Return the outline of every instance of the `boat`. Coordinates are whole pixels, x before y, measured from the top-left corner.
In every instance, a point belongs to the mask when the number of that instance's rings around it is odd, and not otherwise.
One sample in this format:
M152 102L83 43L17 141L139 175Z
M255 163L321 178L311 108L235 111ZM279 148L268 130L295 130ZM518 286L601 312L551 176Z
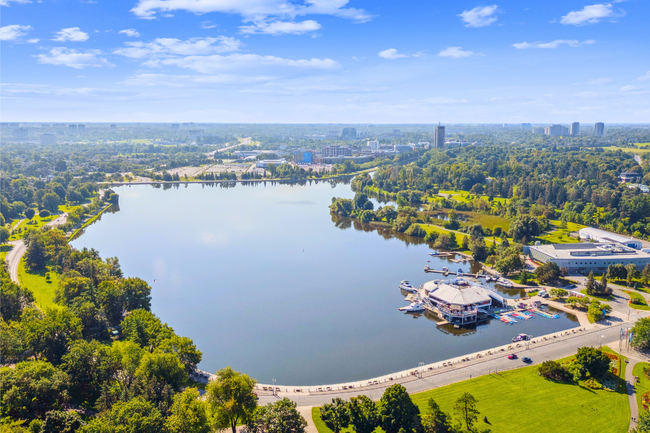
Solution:
M493 277L492 278L489 274L487 277L486 275L486 282L492 282L494 280Z
M408 292L414 293L418 290L412 286L409 281L405 280L404 280L400 283L399 288L402 290L404 290Z
M449 271L448 270L448 268L446 267L442 267L442 271L445 272Z
M515 337L514 336L512 340L513 344L514 342L527 341L533 338L533 336L528 334L522 333Z
M409 305L404 307L400 307L399 310L405 312L410 313L415 312L419 312L424 310L424 306L423 303L419 302L414 302Z
M510 288L514 287L513 283L507 280L500 278L495 282L499 285L503 287Z
M439 255L440 253L437 251L429 253L428 253L430 256L435 257Z
M457 278L454 282L455 285L462 286L467 286L468 284L469 283L465 280L461 278Z
M459 268L456 273L459 276L463 275L464 272L463 269L461 269Z

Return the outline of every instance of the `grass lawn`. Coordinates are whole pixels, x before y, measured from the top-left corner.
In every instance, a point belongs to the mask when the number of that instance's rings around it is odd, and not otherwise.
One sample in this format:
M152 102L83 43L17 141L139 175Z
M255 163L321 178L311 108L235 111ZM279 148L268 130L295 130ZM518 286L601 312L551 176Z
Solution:
M566 225L568 231L572 232L576 232L583 228L587 227L587 226L571 222L567 222ZM561 229L562 225L562 221L558 220L550 220L550 223L558 229Z
M594 295L590 295L588 294L586 289L583 289L579 291L586 296L599 300L599 301L610 302L612 301L612 297L599 297Z
M536 238L544 243L544 241L552 244L573 243L578 243L581 241L573 237L569 236L570 230L555 230L554 232L546 233L541 235Z
M13 249L13 246L12 245L1 245L0 248L0 259L5 260L6 260L7 253Z
M650 310L650 307L645 300L645 298L640 294L633 291L625 290L624 292L628 294L630 296L631 300L634 299L638 299L644 303L642 304L636 304L628 301L628 305L632 308L640 310Z
M457 201L461 202L470 203L475 196L468 191L460 190L440 190L438 195L444 196L446 199L449 195L453 196L451 198ZM504 204L508 203L509 199L497 197L493 197L493 203L499 203ZM482 195L479 197L485 201L488 201L489 196L485 195Z
M637 402L639 409L640 414L644 409L642 406L642 397L644 393L650 393L650 380L644 375L643 369L650 367L650 363L641 362L634 365L633 375L638 377L639 379L638 383L635 385Z
M31 273L25 269L24 260L21 260L18 267L18 278L21 286L28 288L33 292L36 304L42 309L56 307L56 304L54 303L55 291L59 283L58 274L50 271L51 281L48 283L45 276L49 269Z
M624 152L636 154L640 155L646 153L650 153L650 149L648 146L647 148L647 143L638 143L636 144L637 148L628 148L613 146L607 147L603 147L603 149L608 150L615 151L620 150Z
M445 233L447 234L454 233L456 237L456 241L461 249L462 242L464 237L468 238L468 243L470 240L470 236L467 234L446 229L442 227L435 225L431 224L427 224L417 223L428 233L434 232L441 233ZM489 247L494 243L490 238L485 238L486 245Z
M485 228L489 228L493 230L497 227L501 227L505 231L509 231L509 221L506 219L496 215L492 215L475 212L460 212L468 217L467 223L474 224L481 224Z
M22 239L27 232L28 231L35 230L40 228L57 217L57 215L51 215L47 217L42 218L37 214L30 220L26 219L22 220L20 224L18 224L14 227L14 231L12 235L8 240L15 240ZM21 229L20 234L15 230Z

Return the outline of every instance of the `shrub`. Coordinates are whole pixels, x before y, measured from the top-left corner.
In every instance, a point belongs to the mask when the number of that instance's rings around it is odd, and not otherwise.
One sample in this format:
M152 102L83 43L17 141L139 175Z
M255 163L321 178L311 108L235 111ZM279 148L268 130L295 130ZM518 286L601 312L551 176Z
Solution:
M585 386L591 389L601 389L603 388L601 384L595 379L593 377L588 379L584 382L584 384Z
M538 374L543 377L547 379L559 382L568 382L572 380L573 376L566 367L556 361L545 361L538 369Z
M45 209L44 209L39 212L39 216L42 218L49 217L51 214L49 210Z

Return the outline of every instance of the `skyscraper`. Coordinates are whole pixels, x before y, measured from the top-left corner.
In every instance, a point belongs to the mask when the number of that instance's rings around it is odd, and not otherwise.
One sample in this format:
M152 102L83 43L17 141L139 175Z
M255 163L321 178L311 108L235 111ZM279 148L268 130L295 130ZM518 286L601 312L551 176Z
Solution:
M571 125L570 131L570 135L573 136L578 136L580 132L580 126L579 122L573 122Z
M445 146L445 126L441 126L439 125L435 127L435 129L434 144L436 148L444 148Z
M600 122L599 122L595 124L594 133L594 135L599 136L603 136L604 134L604 123Z

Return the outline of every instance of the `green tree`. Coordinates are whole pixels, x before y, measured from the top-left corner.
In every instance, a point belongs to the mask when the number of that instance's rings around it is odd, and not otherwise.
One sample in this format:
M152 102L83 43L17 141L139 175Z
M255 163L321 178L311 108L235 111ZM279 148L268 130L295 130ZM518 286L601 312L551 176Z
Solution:
M215 423L218 428L231 428L233 433L236 433L236 426L240 423L247 423L253 414L257 406L257 399L253 392L256 382L246 374L240 373L229 367L217 371L217 379L209 383L206 388L207 398L214 415L214 419Z
M521 259L520 254L516 247L510 247L504 250L503 250L495 264L495 269L499 272L505 275L515 272L521 271L524 267L524 263Z
M629 263L631 264L626 265L625 268L627 273L626 274L627 286L632 288L633 284L633 280L639 276L639 272L635 264Z
M350 417L350 423L354 428L356 433L372 433L380 423L379 413L375 404L369 397L362 395L356 397L352 397L348 403L347 409Z
M94 419L80 429L79 432L84 433L159 433L164 431L164 418L158 409L151 403L141 397L137 397L125 402L119 402L114 405L110 411Z
M454 410L459 421L462 427L468 432L474 431L474 424L477 420L480 413L477 408L477 399L469 393L465 392L455 402Z
M8 275L0 280L0 315L4 321L18 320L24 308L33 303L34 299L33 293L28 289L22 287L10 281Z
M0 229L0 243L4 243L10 239L11 233L9 229L7 227L1 226Z
M78 340L72 343L69 353L63 355L61 369L69 375L72 379L70 390L70 394L75 400L87 402L93 405L97 399L104 384L108 381L119 366L116 359L113 357L109 346L104 345L95 340L90 341Z
M472 239L469 243L469 249L471 250L473 258L478 261L483 261L487 258L489 254L489 250L487 246L483 237L478 237ZM463 239L467 239L466 237Z
M158 350L163 352L176 354L178 358L184 366L188 374L195 370L202 357L202 352L196 348L196 346L193 342L193 340L187 337L180 337L175 335L162 341L158 346Z
M30 239L25 253L25 264L28 269L33 271L40 270L44 269L47 263L46 251L43 243L40 236L36 236Z
M632 338L631 345L635 348L639 350L646 350L650 349L650 318L642 318L637 320L631 331L632 333Z
M304 433L307 422L298 411L296 403L284 398L276 402L270 403L265 406L258 408L254 416L248 424L247 429L249 433Z
M18 419L30 420L36 418L42 418L49 410L60 410L62 406L68 399L68 390L70 379L68 375L48 362L42 361L29 361L16 364L15 368L0 368L0 392L1 400L0 411L3 417L8 416Z
M432 397L428 401L429 412L422 417L422 429L424 433L455 433L448 414L443 411Z
M47 192L49 193L44 194L41 200L42 206L47 210L52 213L58 211L58 207L61 203L61 198L56 193L52 192Z
M175 395L171 409L171 415L166 419L165 426L168 433L210 433L210 427L207 403L202 400L197 388L187 388L182 392Z
M550 261L538 267L535 271L536 278L543 284L552 284L556 282L561 275L560 267L555 263Z
M44 316L37 313L33 314L29 313L27 319L24 313L22 321L25 330L26 344L31 347L38 358L43 358L56 365L60 364L61 359L68 349L68 347L73 341L82 338L82 325L81 320L77 317L68 309L64 307L47 309L46 308Z
M386 389L379 403L379 407L380 425L386 433L399 433L403 428L403 431L409 432L418 427L419 423L419 409L412 401L405 388L399 384L395 384Z
M32 208L27 208L24 213L25 217L31 221L32 219L35 215L35 210Z
M587 373L589 373L592 377L599 378L603 377L609 370L610 364L610 359L602 350L591 347L583 347L578 349L577 354L575 359L575 363L581 365Z
M47 412L39 433L74 433L79 429L86 424L76 412L59 411L53 411Z
M638 423L636 428L630 431L630 433L650 433L650 411L646 410L643 410L639 417Z
M174 332L166 324L162 324L159 318L149 311L139 309L130 312L121 323L122 332L127 340L133 341L143 347L147 347L172 336Z
M340 433L340 431L348 426L350 422L350 416L348 412L346 402L340 398L334 398L331 403L325 404L320 408L321 414L321 418L327 427L335 433Z
M129 311L140 309L146 310L150 310L151 300L151 287L142 279L136 277L134 278L128 278L120 280L120 284L124 298L124 310Z

